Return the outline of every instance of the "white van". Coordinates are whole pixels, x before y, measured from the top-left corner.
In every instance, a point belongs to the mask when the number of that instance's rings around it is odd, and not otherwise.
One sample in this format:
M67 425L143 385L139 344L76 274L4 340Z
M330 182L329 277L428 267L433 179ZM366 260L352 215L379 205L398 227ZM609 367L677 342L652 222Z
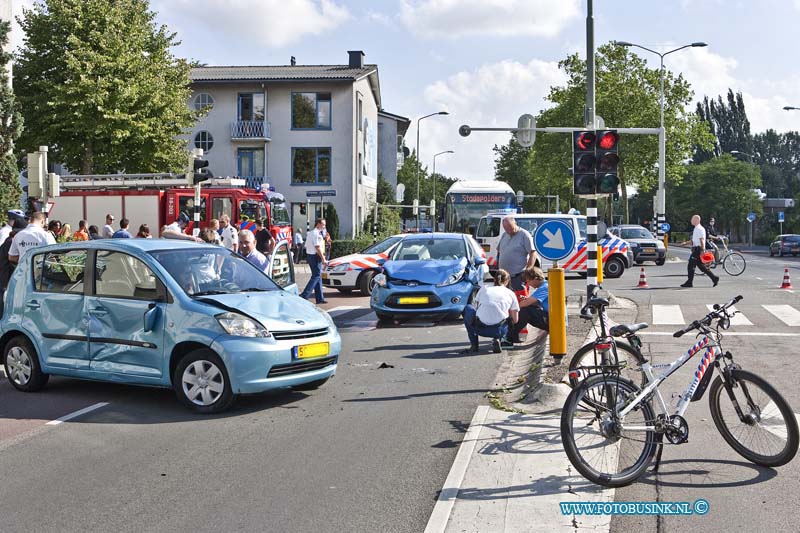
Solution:
M586 229L587 225L586 217L581 215L531 213L514 215L518 225L533 235L539 225L551 220L561 220L571 225L576 236L576 243L574 252L559 264L568 272L574 272L585 273L587 269ZM600 224L599 232L605 233L603 237L598 234L598 247L602 247L603 253L603 267L604 275L609 278L618 278L634 263L631 249L627 242L606 232L604 224ZM497 245L504 230L500 221L508 214L497 213L487 215L481 218L476 231L476 239L487 254L487 264L493 273L497 268ZM545 270L549 269L551 263L545 260L541 266Z

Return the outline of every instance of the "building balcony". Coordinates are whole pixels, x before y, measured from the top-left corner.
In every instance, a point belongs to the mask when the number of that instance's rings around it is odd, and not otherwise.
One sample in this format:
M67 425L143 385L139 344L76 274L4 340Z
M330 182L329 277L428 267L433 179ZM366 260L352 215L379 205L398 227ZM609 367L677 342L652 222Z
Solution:
M269 121L257 120L259 121L235 121L231 123L230 128L232 141L252 141L256 140L267 141L271 141L271 125Z

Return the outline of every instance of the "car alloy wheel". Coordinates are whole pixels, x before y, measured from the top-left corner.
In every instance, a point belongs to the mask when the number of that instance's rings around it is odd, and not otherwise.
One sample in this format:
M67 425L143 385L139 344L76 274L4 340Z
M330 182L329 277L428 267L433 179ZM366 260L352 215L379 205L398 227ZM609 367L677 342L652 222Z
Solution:
M9 374L9 378L16 384L20 386L25 386L29 383L33 371L30 356L21 346L15 346L8 351L6 364Z
M197 406L206 407L213 405L223 395L225 388L225 377L219 368L212 362L205 360L197 360L187 366L182 375L181 382L183 392L187 399Z

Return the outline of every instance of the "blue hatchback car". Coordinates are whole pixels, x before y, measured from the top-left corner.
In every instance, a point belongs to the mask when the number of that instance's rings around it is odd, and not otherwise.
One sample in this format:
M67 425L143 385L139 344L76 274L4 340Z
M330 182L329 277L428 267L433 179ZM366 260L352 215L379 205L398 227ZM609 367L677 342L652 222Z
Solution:
M5 307L0 328L0 353L9 382L20 391L37 391L45 386L50 375L172 388L181 402L197 412L210 413L226 409L238 394L256 393L280 387L317 388L335 374L341 347L341 338L329 314L294 294L293 271L287 242L280 243L270 258L269 277L240 256L218 246L163 239L110 239L50 246L29 250L16 268L5 296Z
M407 316L423 314L445 314L455 317L461 314L477 292L488 272L483 252L470 236L458 233L434 233L408 236L393 250L389 258L383 265L383 272L375 277L375 284L370 301L371 307L380 320L390 320L397 316Z

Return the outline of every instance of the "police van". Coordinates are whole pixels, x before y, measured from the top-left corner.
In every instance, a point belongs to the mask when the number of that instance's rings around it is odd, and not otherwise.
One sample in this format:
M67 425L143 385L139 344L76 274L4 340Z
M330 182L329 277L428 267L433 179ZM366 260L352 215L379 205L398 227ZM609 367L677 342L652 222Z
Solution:
M533 235L540 225L551 220L559 220L571 225L576 236L576 243L573 252L558 264L568 272L575 272L585 274L587 270L587 239L586 234L587 222L585 216L570 214L543 214L539 213L515 214L504 211L496 211L482 217L476 229L476 239L487 254L487 263L492 273L497 270L497 246L503 233L502 219L510 214L514 215L517 225ZM608 233L604 223L598 223L598 252L602 246L604 276L611 278L621 277L626 268L633 266L633 257L630 245L625 241ZM545 261L541 265L544 270L548 270L551 262Z

